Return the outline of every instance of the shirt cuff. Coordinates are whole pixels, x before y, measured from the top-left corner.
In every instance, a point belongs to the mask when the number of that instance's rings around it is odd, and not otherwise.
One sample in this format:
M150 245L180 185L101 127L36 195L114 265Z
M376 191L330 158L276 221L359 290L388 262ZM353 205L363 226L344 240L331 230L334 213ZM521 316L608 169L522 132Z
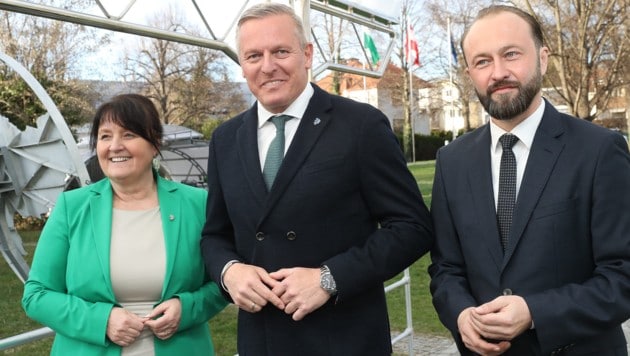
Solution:
M228 289L227 288L224 283L224 275L229 268L230 267L235 264L238 263L242 263L238 260L230 260L230 261L226 263L221 272L220 279L221 285L224 290L229 293Z

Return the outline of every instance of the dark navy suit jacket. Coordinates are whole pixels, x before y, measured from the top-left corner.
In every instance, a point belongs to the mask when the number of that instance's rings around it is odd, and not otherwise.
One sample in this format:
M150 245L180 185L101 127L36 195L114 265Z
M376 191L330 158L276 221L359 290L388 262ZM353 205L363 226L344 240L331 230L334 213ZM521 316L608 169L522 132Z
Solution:
M390 355L391 345L383 282L399 273L431 248L433 239L430 217L386 117L372 106L329 94L314 85L315 91L286 154L271 191L267 192L261 171L257 141L257 115L256 106L226 122L213 133L209 151L208 176L209 193L206 225L203 232L202 248L209 273L219 283L221 270L228 261L235 259L261 267L270 272L283 268L328 265L337 283L338 295L319 309L297 322L274 306L268 305L259 313L238 312L238 350L240 355Z
M487 302L505 293L522 296L528 305L536 327L516 338L507 355L547 355L554 352L569 355L595 354L600 355L626 354L626 343L620 324L630 317L630 159L627 142L616 133L558 112L547 102L542 120L535 134L520 189L506 253L502 252L497 224L490 165L490 131L489 124L461 137L438 152L431 207L436 234L436 243L432 255L433 264L430 268L433 301L441 320L453 334L463 354L470 353L463 346L457 328L456 318L463 309Z

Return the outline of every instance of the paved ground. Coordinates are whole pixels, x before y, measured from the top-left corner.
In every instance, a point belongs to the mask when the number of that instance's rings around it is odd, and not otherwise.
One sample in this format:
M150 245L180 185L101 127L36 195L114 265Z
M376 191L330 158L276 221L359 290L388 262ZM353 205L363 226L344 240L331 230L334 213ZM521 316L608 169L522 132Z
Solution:
M408 338L404 338L397 343L393 345L394 353L395 356L409 355L436 356L457 356L459 354L455 345L451 338L437 337L425 336L417 334L413 336L412 351L413 352L409 353L409 345Z
M414 335L411 355L416 356L455 356L459 354L454 343L451 338L437 337L431 337L419 335ZM394 345L394 355L410 355L408 339L406 337ZM630 321L628 321L622 325L626 336L626 340L630 340ZM630 344L628 347L628 351L630 354Z

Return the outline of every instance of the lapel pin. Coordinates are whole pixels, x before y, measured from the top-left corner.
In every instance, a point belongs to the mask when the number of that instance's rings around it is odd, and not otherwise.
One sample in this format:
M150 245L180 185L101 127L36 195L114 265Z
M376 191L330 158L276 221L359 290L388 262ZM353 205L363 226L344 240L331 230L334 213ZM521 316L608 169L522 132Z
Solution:
M313 125L316 126L321 123L321 120L319 118L315 118L313 122Z
M175 219L175 216L172 214L169 215L169 220L172 221L176 220Z

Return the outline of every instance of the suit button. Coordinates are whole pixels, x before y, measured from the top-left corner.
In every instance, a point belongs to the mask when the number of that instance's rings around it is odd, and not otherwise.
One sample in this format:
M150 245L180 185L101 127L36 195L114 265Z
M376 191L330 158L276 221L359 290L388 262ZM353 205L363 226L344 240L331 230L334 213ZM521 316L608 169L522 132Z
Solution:
M292 241L296 239L296 233L294 231L291 231L287 232L286 236L288 240Z
M258 241L263 241L265 238L265 234L262 232L257 232L255 236Z
M503 290L502 293L503 296L507 296L512 295L512 290L508 288L507 288Z

